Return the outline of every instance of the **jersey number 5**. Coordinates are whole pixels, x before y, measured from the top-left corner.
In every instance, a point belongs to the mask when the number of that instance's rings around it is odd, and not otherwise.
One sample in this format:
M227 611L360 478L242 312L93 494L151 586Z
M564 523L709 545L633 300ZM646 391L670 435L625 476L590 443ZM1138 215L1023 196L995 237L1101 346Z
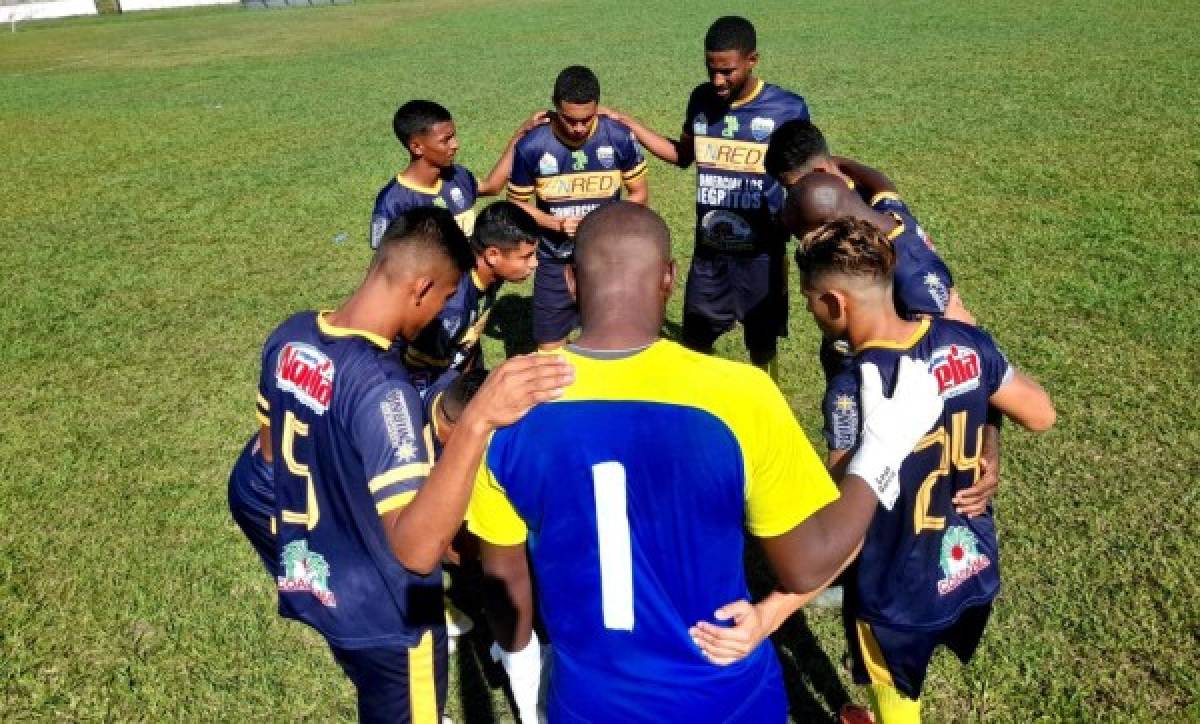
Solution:
M291 474L304 479L306 483L306 511L281 510L281 516L283 523L304 524L309 531L316 527L319 520L319 511L313 478L308 465L298 462L295 457L295 440L297 436L308 437L309 425L296 418L292 411L287 410L285 417L281 449L283 459L288 470Z
M973 456L968 457L966 453L967 411L955 412L951 419L951 429L948 434L944 426L924 436L916 445L913 452L919 452L934 445L941 445L941 455L938 467L926 477L919 488L913 510L915 535L927 530L944 530L946 522L945 516L934 516L930 510L934 485L938 479L948 474L952 465L956 471L972 472L972 484L978 477L982 426L977 426L974 432L975 439Z
M626 470L620 462L611 461L592 465L592 471L600 567L603 620L606 629L632 631L634 624L631 540L626 501Z

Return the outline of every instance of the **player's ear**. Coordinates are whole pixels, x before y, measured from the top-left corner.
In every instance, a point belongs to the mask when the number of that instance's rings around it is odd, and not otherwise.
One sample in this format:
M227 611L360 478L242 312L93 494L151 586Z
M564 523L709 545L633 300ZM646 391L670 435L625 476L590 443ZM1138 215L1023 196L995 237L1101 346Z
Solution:
M489 267L493 267L502 260L503 254L499 248L494 246L486 246L483 251L483 258L485 262Z
M573 265L568 264L564 266L564 274L566 286L572 301L578 304L576 279Z
M663 294L664 303L669 300L674 288L677 274L677 266L674 260L670 259L666 265L664 271L661 290Z
M835 290L830 290L823 293L820 298L831 320L838 320L843 318L846 312L846 297L842 292Z
M748 66L751 71L757 64L759 60L759 52L755 49L746 54L746 58Z
M423 303L431 299L431 293L435 285L434 278L427 276L417 276L412 281L410 287L415 305L419 306Z

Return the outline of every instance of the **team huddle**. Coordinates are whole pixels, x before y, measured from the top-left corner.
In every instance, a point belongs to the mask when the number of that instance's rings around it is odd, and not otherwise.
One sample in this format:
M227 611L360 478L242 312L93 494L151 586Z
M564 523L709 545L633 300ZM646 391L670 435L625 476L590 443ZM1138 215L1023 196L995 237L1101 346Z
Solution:
M1001 582L992 498L998 478L1001 420L1040 432L1054 424L1054 407L1041 386L1013 366L968 310L947 266L888 176L859 161L833 155L802 97L754 77L758 56L754 26L742 17L721 17L703 39L708 78L688 98L677 139L600 104L600 81L586 66L566 67L554 82L551 111L535 113L520 127L483 181L453 161L459 146L453 117L438 103L416 99L399 106L392 127L411 159L375 198L370 225L371 258L363 283L337 309L296 314L274 329L263 347L256 408L258 424L229 477L230 510L277 585L279 612L319 630L357 691L360 721L441 722L447 698L448 647L468 626L445 600L442 564L479 571L493 653L507 674L519 722L783 722L789 711L779 662L766 637L835 581L844 587L843 619L854 681L865 686L870 708L845 706L842 721L918 722L924 674L942 644L966 663L979 644ZM790 239L801 288L823 341L810 360L824 369L824 459L813 449L777 386L779 337L787 335ZM660 337L677 278L668 228L652 206L645 151L681 169L696 164L695 240L678 342ZM533 276L532 336L540 351L489 367L480 343L503 285ZM747 534L758 541L779 585L767 598L751 603L743 557ZM713 343L740 323L751 366L717 358ZM507 195L476 212L479 196Z

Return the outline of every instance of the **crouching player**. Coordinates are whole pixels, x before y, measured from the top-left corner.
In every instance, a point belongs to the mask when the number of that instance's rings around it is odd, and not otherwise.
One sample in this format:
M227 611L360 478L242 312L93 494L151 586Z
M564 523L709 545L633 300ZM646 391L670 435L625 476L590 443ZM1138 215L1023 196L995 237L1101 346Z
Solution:
M457 289L433 321L423 329L411 343L399 338L396 343L404 348L404 364L422 397L426 397L429 389L436 386L443 390L453 377L438 386L437 379L451 372L459 373L483 366L481 338L502 285L506 282L521 282L528 278L538 266L536 251L540 235L533 219L518 205L508 201L499 201L490 205L480 213L470 240L475 260L473 267L461 277Z
M901 497L892 510L878 509L865 537L859 558L849 571L843 615L855 682L867 686L878 722L919 722L919 698L928 665L936 647L946 645L965 663L976 650L1000 585L997 539L992 510L970 518L956 510L954 494L973 485L979 474L984 428L990 404L1027 430L1044 431L1053 426L1056 412L1047 394L1036 382L1013 367L989 335L976 327L943 318L903 319L893 306L892 274L898 254L877 226L847 217L822 226L802 240L796 255L808 308L827 337L849 340L854 358L827 382L824 404L825 432L835 470L863 442L861 398L867 386L862 367L872 364L880 370L885 391L893 384L896 367L905 357L921 361L937 379L944 406L941 418L900 466Z

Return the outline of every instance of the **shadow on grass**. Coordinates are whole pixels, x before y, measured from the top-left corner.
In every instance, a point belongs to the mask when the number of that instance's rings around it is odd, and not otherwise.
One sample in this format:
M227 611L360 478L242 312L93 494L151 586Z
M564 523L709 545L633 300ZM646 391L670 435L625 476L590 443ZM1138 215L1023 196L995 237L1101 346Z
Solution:
M837 721L837 712L852 699L839 679L837 667L808 626L805 611L801 611L789 618L772 637L772 643L780 660L792 721L801 722ZM748 586L754 601L759 601L775 589L776 581L768 566L764 555L755 541L747 539L745 559ZM831 611L830 615L841 615Z

